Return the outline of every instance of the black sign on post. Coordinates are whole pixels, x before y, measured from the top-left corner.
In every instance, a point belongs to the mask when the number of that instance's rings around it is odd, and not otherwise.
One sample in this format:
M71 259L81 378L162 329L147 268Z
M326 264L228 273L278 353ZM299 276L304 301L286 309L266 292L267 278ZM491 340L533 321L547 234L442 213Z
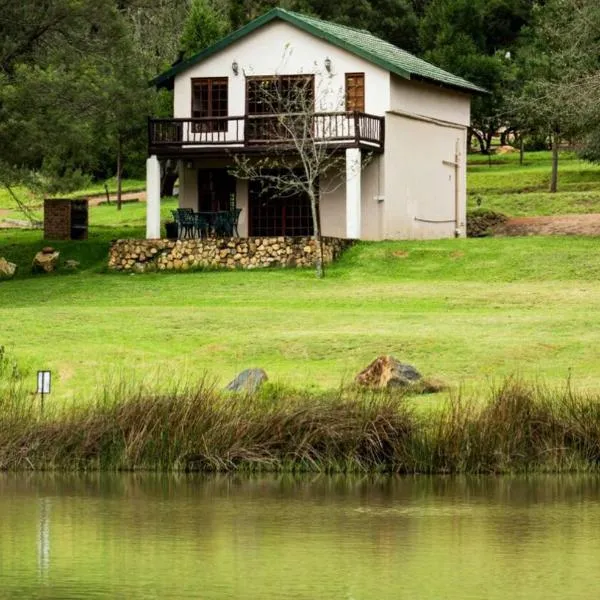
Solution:
M43 415L44 405L44 398L46 394L50 394L51 390L51 371L37 371L37 392L41 397L41 412Z

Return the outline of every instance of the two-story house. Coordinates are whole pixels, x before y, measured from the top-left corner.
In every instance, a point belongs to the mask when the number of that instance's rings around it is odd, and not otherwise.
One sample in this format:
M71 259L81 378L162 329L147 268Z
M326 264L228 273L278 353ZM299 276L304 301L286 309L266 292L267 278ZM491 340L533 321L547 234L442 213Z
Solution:
M201 211L241 208L238 230L241 236L309 235L313 232L308 199L299 194L284 198L273 194L268 199L252 181L232 177L230 170L235 154L258 157L283 141L265 133L264 123L274 108L260 96L276 79L286 90L308 81L314 92L314 124L324 132L321 142L345 158L345 166L332 173L323 173L324 178L339 178L339 184L320 196L321 227L324 236L374 240L454 237L465 234L466 208L466 148L471 96L486 91L363 31L277 8L157 77L154 83L174 90L174 118L149 120L149 157L147 165L147 238L160 238L160 160L178 160L179 170L179 206Z

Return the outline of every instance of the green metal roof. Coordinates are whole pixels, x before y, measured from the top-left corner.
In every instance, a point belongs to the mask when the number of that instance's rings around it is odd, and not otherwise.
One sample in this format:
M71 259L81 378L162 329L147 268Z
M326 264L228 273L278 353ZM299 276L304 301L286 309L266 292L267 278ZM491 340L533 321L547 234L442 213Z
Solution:
M405 79L421 79L445 86L473 93L487 93L485 89L435 66L365 31L341 25L280 8L274 8L218 42L188 59L177 64L153 80L154 84L160 87L171 85L174 76L222 50L255 30L276 19L283 20L317 37L321 38Z

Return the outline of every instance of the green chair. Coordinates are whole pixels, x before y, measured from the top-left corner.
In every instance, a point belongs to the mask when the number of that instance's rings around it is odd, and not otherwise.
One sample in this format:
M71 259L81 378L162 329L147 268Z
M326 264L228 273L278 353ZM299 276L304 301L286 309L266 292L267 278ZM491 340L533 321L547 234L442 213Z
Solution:
M195 232L199 238L208 237L209 233L210 225L208 219L204 215L197 213L194 214L195 222Z
M215 235L219 237L233 237L234 224L233 222L232 213L229 211L223 211L215 214L213 226L214 228Z
M187 238L191 238L195 237L196 229L196 220L193 209L181 208L177 209L179 230L179 235L180 239Z

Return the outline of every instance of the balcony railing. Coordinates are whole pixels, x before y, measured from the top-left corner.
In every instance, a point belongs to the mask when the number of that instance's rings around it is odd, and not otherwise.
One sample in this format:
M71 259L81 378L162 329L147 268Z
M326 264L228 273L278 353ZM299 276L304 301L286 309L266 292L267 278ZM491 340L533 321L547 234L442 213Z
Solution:
M148 129L150 152L154 154L169 153L180 149L199 150L249 148L257 148L276 145L293 147L293 140L308 139L334 147L360 147L382 152L384 145L384 118L359 112L335 112L306 115L301 113L273 115L194 118L184 119L148 119Z

